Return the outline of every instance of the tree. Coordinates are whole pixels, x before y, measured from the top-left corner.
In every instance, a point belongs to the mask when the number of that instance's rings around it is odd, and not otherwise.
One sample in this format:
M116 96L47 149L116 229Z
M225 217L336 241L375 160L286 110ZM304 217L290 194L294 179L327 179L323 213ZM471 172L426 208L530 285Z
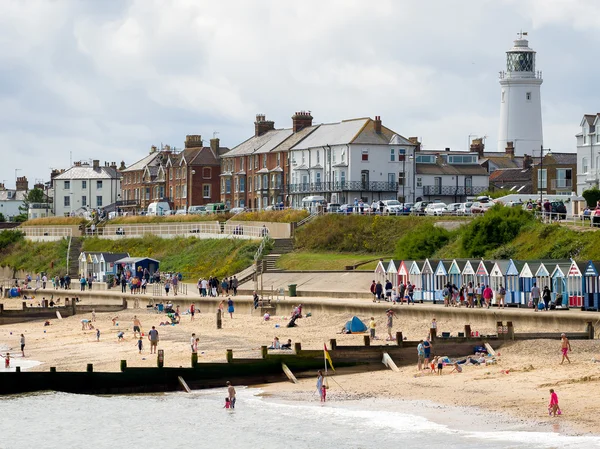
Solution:
M42 203L46 201L46 197L42 189L35 188L30 190L24 200L23 205L19 207L20 214L15 217L14 220L16 222L22 222L28 220L28 212L30 204L35 203Z
M0 214L0 222L4 222L6 221L5 217L1 212Z
M595 207L597 203L600 199L600 189L597 188L599 187L594 187L583 191L582 194L583 197L586 201L588 206L593 207Z

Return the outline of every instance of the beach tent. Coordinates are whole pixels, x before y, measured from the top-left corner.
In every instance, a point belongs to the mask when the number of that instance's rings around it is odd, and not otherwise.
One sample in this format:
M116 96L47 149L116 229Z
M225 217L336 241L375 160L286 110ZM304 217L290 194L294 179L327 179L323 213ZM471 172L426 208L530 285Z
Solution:
M353 316L351 320L346 323L345 328L349 333L361 333L366 331L367 327L357 316Z
M584 307L587 310L593 309L597 311L600 310L599 303L600 289L598 267L600 267L600 263L589 260L587 264L584 273L583 272L585 286Z

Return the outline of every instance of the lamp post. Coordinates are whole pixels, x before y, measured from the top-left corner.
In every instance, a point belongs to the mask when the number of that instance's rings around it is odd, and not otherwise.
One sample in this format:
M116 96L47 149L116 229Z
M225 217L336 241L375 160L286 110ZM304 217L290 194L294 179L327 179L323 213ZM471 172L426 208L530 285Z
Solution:
M406 157L406 153L404 153L403 156L403 183L402 187L403 187L402 191L403 195L402 194L403 202L403 210L404 208L404 204L406 201L405 193L406 175L405 167Z
M540 172L538 177L538 181L540 192L540 211L543 211L543 186L541 178L544 174L543 169L543 155L544 149L542 144L540 147ZM546 175L545 179L546 185L546 191L547 193L547 188L548 178ZM548 155L551 151L551 149L545 149L548 151Z

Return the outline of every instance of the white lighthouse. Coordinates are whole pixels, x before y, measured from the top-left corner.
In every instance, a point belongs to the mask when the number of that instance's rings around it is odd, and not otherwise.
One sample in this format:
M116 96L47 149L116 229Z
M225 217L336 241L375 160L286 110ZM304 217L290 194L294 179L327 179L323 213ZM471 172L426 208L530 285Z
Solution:
M543 81L541 71L535 72L535 60L536 52L528 47L528 42L524 37L527 33L520 32L513 46L506 54L506 71L500 72L501 100L500 121L498 143L498 151L504 152L508 142L513 142L515 155L518 156L539 154L543 141L541 107L540 87Z

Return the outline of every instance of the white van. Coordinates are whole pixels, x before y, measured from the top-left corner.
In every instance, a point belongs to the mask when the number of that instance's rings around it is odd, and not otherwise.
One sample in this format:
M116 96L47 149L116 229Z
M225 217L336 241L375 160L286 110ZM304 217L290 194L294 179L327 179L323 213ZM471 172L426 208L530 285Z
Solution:
M302 199L302 207L310 212L315 212L319 209L322 208L325 202L325 198L322 196L307 196Z
M170 215L171 213L170 207L168 202L164 201L162 202L153 202L148 205L147 215L154 216Z

